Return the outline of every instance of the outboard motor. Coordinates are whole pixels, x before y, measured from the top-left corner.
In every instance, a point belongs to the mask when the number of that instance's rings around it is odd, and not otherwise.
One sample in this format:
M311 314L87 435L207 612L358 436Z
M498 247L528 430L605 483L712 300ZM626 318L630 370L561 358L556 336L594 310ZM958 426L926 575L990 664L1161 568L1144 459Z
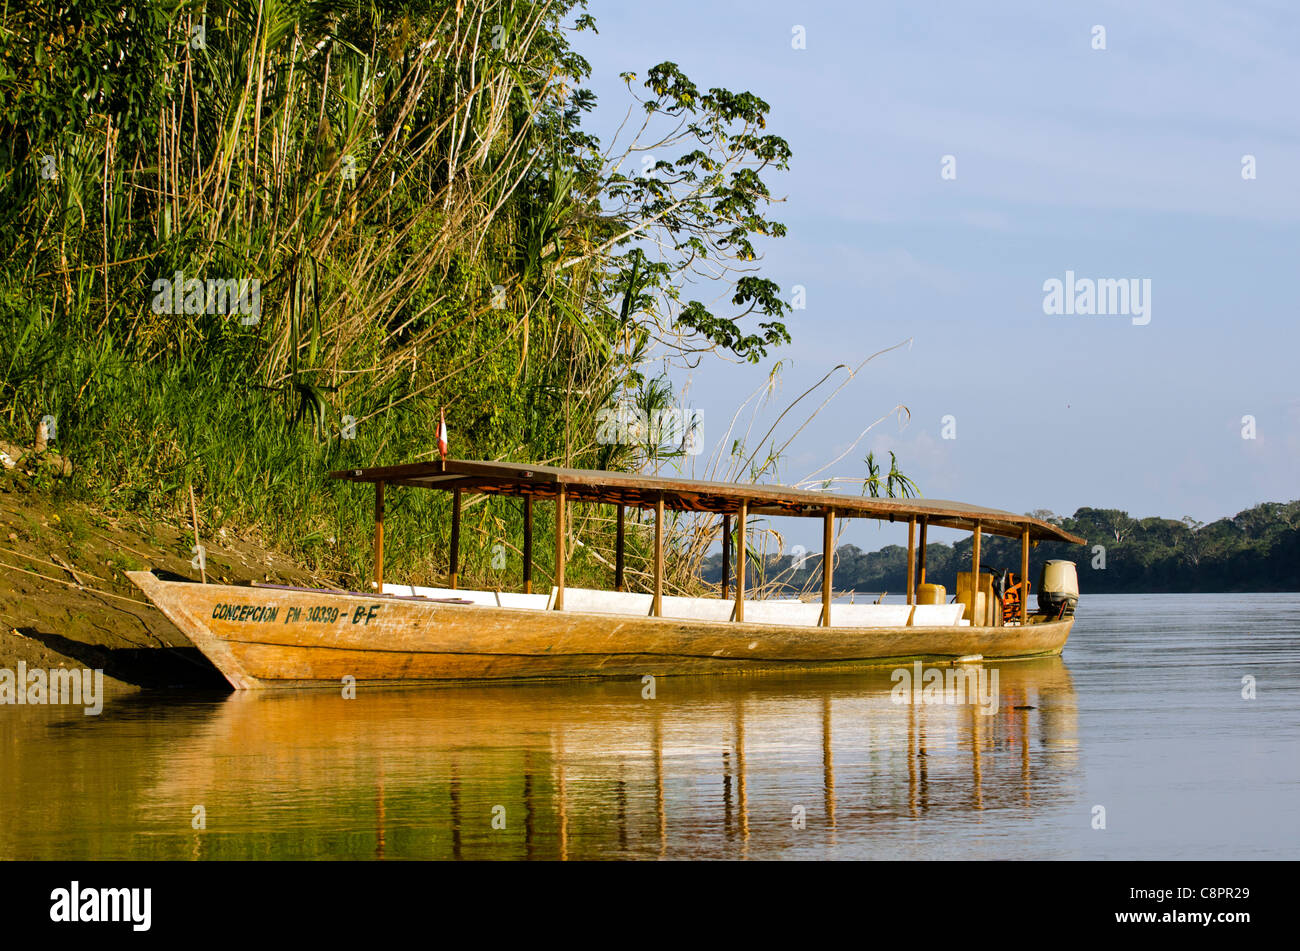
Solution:
M1049 560L1044 565L1040 573L1038 589L1038 606L1040 611L1052 618L1073 617L1079 596L1076 566L1074 562L1066 560Z

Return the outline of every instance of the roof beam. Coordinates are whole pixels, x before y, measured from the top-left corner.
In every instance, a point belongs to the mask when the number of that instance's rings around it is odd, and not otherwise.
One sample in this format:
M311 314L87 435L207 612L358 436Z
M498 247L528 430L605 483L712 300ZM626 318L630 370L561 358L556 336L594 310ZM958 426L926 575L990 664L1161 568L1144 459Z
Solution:
M1032 540L1057 540L1085 545L1085 540L1052 524L1029 516L943 500L881 498L835 494L787 486L720 482L622 472L611 472L483 461L449 459L392 466L335 471L330 476L344 480L530 498L553 499L563 491L568 501L629 506L652 510L661 498L666 510L737 514L743 504L749 514L774 517L822 517L827 506L834 506L837 518L868 518L893 521L919 517L932 526L971 532L978 523L983 532L1017 539L1027 530Z

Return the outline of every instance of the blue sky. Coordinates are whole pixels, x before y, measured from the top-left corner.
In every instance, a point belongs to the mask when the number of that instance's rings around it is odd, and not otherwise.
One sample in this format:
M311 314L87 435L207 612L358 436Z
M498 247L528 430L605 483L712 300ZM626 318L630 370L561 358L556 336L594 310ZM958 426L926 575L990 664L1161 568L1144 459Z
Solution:
M831 473L860 479L866 450L894 451L925 494L1023 511L1042 507L1069 514L1082 504L1207 522L1258 503L1300 498L1300 336L1296 281L1300 229L1300 8L1286 3L681 3L590 5L600 33L576 35L601 104L587 126L607 139L629 102L618 73L672 60L701 88L749 89L772 104L768 131L786 137L794 153L790 171L771 180L789 236L764 244L763 272L789 292L804 285L808 304L788 320L794 342L758 367L713 362L673 376L700 412L706 446L721 435L742 397L760 385L775 359L789 360L776 404L783 404L829 370L911 337L911 347L876 358L791 446L782 481L797 480L839 455L868 422L901 403L911 409L911 423L883 422ZM1079 277L1150 279L1151 321L1043 313L1043 283L1071 270ZM864 522L849 529L844 540L870 549L902 538ZM811 545L819 535L786 520L792 540ZM939 176L944 155L956 157L956 180ZM1255 156L1257 179L1242 179L1242 156ZM956 418L956 439L941 438L945 415ZM1095 25L1105 27L1106 50L1092 49ZM699 287L690 295L712 302L721 289ZM805 28L806 49L791 48L795 26ZM1256 439L1241 438L1246 415L1255 418Z

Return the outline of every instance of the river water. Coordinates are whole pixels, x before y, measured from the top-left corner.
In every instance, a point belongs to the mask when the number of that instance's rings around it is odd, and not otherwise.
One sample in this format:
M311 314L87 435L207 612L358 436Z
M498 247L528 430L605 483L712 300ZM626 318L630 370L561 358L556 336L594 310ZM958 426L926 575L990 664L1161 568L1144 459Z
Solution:
M364 690L352 701L332 690L256 695L133 693L110 699L97 717L69 707L0 707L0 859L343 858L434 859L751 858L931 859L1024 858L1294 859L1300 856L1300 594L1086 596L1063 658L997 665L996 711L970 703L894 703L891 670L782 676L659 678L651 700L641 680L509 687Z

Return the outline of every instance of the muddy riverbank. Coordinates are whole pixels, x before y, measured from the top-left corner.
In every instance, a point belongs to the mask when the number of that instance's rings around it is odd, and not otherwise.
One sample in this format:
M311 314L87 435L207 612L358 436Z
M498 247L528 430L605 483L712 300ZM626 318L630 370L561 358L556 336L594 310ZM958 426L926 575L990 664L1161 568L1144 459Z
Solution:
M125 578L124 571L146 569L199 581L199 570L192 566L194 537L189 525L101 512L79 503L63 501L12 484L0 487L0 667L13 668L22 660L29 668L86 667L102 670L114 689L161 687L224 687L225 681L174 626ZM332 583L253 539L228 530L220 530L203 539L208 580L235 583L258 581L300 585Z

